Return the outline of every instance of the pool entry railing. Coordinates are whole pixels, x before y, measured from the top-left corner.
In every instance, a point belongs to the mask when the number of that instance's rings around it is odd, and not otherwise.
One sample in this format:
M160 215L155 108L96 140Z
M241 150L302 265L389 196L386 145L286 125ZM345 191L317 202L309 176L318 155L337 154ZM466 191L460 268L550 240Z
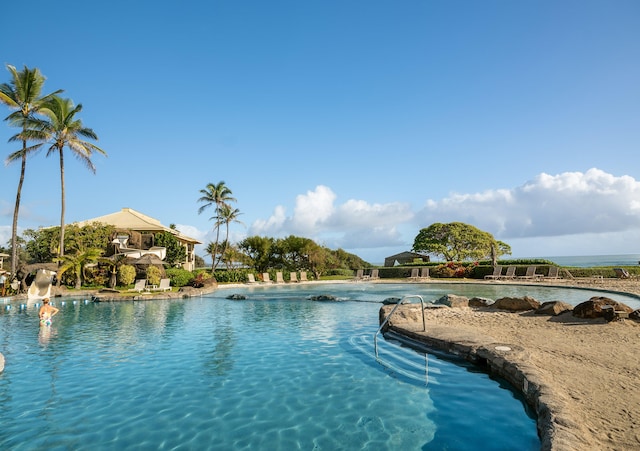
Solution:
M390 318L400 305L413 298L420 298L423 327L423 331L426 331L425 308L423 297L419 295L407 295L402 298L394 307L381 324L374 336L374 345L375 355L378 359L378 349L377 338L379 333L381 332L388 322Z
M418 295L409 295L402 298L385 318L380 326L374 336L374 348L376 361L386 367L398 373L415 380L422 380L426 385L429 381L429 370L428 353L424 354L425 361L423 366L400 356L394 353L388 355L396 364L382 360L379 355L377 337L387 324L390 318L400 305L414 298L420 299L423 324L423 331L426 331L425 308L424 301L422 297ZM417 372L423 372L422 377L418 376Z

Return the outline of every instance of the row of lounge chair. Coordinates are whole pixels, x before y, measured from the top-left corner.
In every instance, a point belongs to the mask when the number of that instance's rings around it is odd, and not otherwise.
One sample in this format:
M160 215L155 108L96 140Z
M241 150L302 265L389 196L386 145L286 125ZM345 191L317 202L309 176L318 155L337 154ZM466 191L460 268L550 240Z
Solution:
M300 271L300 277L298 280L297 272L290 272L290 283L307 282L308 280L306 271ZM262 275L262 283L273 283L268 272L264 272ZM283 277L283 273L279 271L280 272L276 272L276 278L275 283L286 283ZM257 282L253 273L249 273L247 276L247 283L253 284Z
M160 284L156 286L148 283L147 279L139 279L135 281L134 288L131 290L140 293L144 291L167 291L171 290L170 278L164 278L160 280Z
M357 282L358 281L363 281L370 280L379 279L379 269L371 269L369 273L365 274L363 269L356 270L356 274L353 280ZM424 267L420 268L411 268L411 274L408 278L410 280L417 281L423 279L428 279L430 276L428 267Z
M535 266L528 266L525 275L516 276L516 266L512 265L507 267L505 273L502 275L503 266L499 265L496 265L492 274L485 276L485 279L491 280L511 280L515 279L534 280L538 281L543 280L560 278L559 267L555 266L550 266L547 275L540 274L536 273L537 267Z
M361 281L368 280L379 279L379 270L377 269L373 269L367 274L365 274L363 269L360 269L356 271L356 275L355 276L354 281Z

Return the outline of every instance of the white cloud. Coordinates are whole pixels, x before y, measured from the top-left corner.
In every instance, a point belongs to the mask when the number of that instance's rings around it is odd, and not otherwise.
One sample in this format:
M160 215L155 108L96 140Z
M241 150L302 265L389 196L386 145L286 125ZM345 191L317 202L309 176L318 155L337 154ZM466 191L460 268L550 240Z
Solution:
M640 228L640 182L628 176L617 177L597 169L591 169L586 172L569 172L556 175L541 174L521 186L507 190L494 190L472 194L454 194L440 201L427 200L425 208L416 215L422 228L434 222L462 221L488 231L501 238L542 237L614 232Z
M291 234L308 237L333 248L349 248L391 246L402 243L402 238L396 227L408 221L414 216L407 203L371 204L362 200L349 200L340 205L335 205L336 195L329 187L318 185L315 190L296 196L295 205L292 216L287 216L284 206L277 206L272 216L265 220L257 220L250 226L249 235L285 236Z

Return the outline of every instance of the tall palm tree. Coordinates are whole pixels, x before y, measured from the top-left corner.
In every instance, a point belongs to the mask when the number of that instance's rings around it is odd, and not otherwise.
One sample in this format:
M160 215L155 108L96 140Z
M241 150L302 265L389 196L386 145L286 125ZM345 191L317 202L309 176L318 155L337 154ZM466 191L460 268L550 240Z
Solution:
M232 195L232 191L227 187L224 181L221 181L217 184L210 183L206 185L205 189L199 190L202 195L197 201L203 203L198 210L198 214L202 213L206 208L213 206L215 210L215 215L211 218L216 220L215 226L216 230L216 239L214 245L213 252L212 271L214 271L216 266L215 257L217 254L219 240L220 226L224 223L220 221L220 212L223 205L227 205L231 202L235 202L236 200Z
M238 216L242 214L238 208L233 209L229 204L225 204L220 207L218 214L218 221L222 224L226 225L225 241L223 242L224 246L220 254L219 262L226 252L229 241L229 231L230 223L234 222L237 223L242 224L242 222L238 220Z
M38 149L42 144L42 136L34 125L33 119L42 105L52 96L62 92L62 89L41 97L42 88L46 79L37 68L31 70L25 66L19 73L13 65L6 65L13 79L8 83L0 84L0 101L14 111L5 119L13 126L21 128L22 132L12 137L9 141L21 141L22 145L21 149L9 155L5 161L6 165L18 160L21 160L21 169L14 208L11 244L12 253L11 262L11 272L13 276L16 272L18 261L17 230L22 187L24 182L27 156ZM30 139L41 142L31 146L27 145Z
M40 111L49 119L44 128L48 136L48 140L51 144L47 152L47 157L55 153L59 154L61 185L61 214L60 239L58 253L59 258L64 257L65 207L64 147L68 147L72 154L82 162L95 174L96 170L91 158L95 152L107 156L106 152L94 144L81 138L97 140L97 136L93 130L83 126L82 121L74 116L82 110L82 104L75 106L71 100L53 96Z

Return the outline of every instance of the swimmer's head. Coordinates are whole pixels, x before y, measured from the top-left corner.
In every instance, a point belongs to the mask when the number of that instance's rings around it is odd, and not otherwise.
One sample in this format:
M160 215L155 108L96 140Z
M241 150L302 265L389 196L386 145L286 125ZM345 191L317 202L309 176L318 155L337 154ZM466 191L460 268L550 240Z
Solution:
M43 301L44 304L48 304L50 300L48 299L50 298L44 298Z

